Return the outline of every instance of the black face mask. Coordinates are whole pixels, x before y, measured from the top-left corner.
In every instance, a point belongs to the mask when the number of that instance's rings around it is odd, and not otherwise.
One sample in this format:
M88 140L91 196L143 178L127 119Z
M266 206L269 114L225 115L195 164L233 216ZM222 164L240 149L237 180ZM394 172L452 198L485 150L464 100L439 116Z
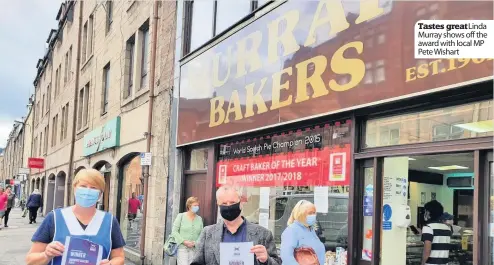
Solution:
M240 206L240 202L229 206L220 205L220 213L223 218L224 219L230 221L237 219L241 212Z

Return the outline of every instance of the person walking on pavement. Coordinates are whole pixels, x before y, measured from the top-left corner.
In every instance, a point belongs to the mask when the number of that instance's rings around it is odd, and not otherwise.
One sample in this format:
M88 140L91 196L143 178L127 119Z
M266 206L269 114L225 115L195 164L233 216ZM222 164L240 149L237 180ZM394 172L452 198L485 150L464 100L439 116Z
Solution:
M96 203L102 195L105 189L105 181L103 176L98 170L92 169L83 169L78 172L73 181L73 189L75 197L75 205L64 208L55 209L49 213L32 237L32 246L26 257L26 265L48 264L55 265L62 265L62 255L67 250L63 243L69 237L88 240L102 247L102 261L97 265L124 265L125 256L123 248L125 244L118 221L111 213L102 211L96 209Z
M6 210L7 203L8 197L8 196L4 191L4 187L2 186L0 186L0 229L2 228L3 220Z
M5 194L8 196L7 201L6 209L4 219L4 227L8 227L9 214L10 214L12 208L14 207L15 203L15 195L12 191L10 186L9 185L6 189Z
M29 210L29 224L36 223L37 213L38 209L43 206L42 197L38 189L35 189L29 197L27 202L27 206Z
M203 221L201 217L197 214L199 210L199 201L197 197L189 197L186 202L186 206L187 212L181 213L178 215L173 224L172 235L176 241L179 246L177 256L177 265L191 265L194 255L195 245L202 231L203 227Z

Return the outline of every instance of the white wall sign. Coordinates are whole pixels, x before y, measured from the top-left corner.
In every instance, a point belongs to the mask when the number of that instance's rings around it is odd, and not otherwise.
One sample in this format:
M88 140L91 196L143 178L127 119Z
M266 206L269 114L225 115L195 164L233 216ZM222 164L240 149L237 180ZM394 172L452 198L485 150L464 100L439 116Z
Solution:
M28 168L19 168L18 170L18 174L28 174L30 173L30 169Z
M152 156L152 154L150 153L142 153L140 154L141 166L151 166Z

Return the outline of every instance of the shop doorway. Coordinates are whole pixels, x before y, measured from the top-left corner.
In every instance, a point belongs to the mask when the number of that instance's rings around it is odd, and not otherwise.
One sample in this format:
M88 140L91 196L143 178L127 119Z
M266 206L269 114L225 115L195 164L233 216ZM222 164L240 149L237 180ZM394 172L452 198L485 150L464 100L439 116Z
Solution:
M105 181L105 189L102 196L101 201L98 202L97 209L105 211L109 211L110 197L111 174L111 168L112 168L111 164L105 161L101 161L97 163L96 163L94 167L94 169L96 169L101 172L101 173L104 177Z
M54 208L63 208L64 206L65 186L66 176L65 172L62 171L58 173L58 174L55 181L55 191Z
M484 174L489 183L488 188L487 200L484 200L486 207L483 207L487 210L486 213L486 218L488 221L484 226L484 231L488 231L487 236L483 237L484 248L482 249L481 253L488 253L488 256L480 255L486 260L480 260L484 263L490 265L494 265L494 235L493 231L494 217L494 171L493 152L491 151L486 154Z
M398 260L405 260L405 265L420 265L424 249L423 239L425 234L437 237L439 233L445 233L441 240L445 241L434 240L430 257L432 259L446 259L449 265L474 265L474 232L478 229L475 222L474 201L475 186L474 177L474 152L468 152L462 153L392 157L387 157L383 159L382 207L383 211L381 219L381 249L382 265L393 264ZM443 249L441 244L447 244L450 251Z
M185 176L184 195L184 200L182 200L182 204L181 208L183 212L187 210L185 204L186 200L191 197L196 197L199 199L201 207L199 207L199 216L207 216L204 214L208 213L205 208L208 208L206 201L206 188L205 190L206 184L207 174L194 174Z
M50 174L48 178L46 196L46 206L45 213L47 213L53 210L54 201L55 185L55 176L54 174Z

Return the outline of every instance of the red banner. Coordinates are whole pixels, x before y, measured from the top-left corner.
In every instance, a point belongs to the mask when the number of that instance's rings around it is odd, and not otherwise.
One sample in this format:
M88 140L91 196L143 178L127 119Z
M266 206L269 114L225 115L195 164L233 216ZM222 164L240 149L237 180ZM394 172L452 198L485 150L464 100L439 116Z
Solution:
M43 169L44 167L44 159L42 158L28 158L28 168L32 168Z
M347 144L340 147L327 147L320 149L317 148L298 152L291 152L272 155L266 155L254 157L219 161L217 165L217 186L228 184L233 184L241 186L269 187L272 186L348 186L350 183L350 145Z

